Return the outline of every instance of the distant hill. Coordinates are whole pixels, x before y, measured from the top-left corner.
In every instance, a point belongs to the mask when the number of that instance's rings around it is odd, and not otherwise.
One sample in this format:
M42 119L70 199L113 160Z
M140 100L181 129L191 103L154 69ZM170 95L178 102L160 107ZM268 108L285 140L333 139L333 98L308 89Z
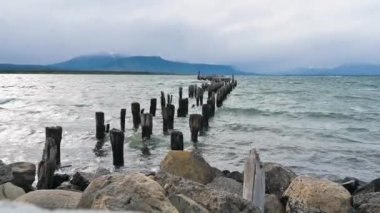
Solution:
M142 71L154 73L168 73L191 74L197 74L199 70L203 74L240 74L244 73L235 69L231 66L225 65L199 64L195 63L186 63L166 60L160 57L154 56L139 56L127 57L119 55L90 55L86 56L80 56L61 63L47 65L51 68L67 70L110 71Z
M342 75L380 75L380 65L366 64L356 64L352 65L344 65L333 68L310 69L300 69L287 72L284 74L297 75L316 75L321 76Z

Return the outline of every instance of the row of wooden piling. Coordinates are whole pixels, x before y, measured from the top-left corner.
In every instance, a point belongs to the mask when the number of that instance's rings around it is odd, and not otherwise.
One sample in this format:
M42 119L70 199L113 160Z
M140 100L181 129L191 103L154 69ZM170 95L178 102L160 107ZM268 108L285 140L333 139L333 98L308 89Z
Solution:
M221 107L228 95L237 85L237 80L224 78L223 79L210 77L202 78L198 75L198 79L206 79L212 81L209 83L204 83L199 87L196 85L189 85L188 98L183 98L183 88L179 87L179 96L177 114L178 117L187 117L189 109L189 98L196 98L196 106L202 106L202 114L191 114L189 117L189 126L191 134L191 142L198 142L198 136L203 134L209 129L209 121L215 114L216 107ZM53 185L53 177L54 173L60 166L60 145L62 138L62 127L46 127L46 136L45 145L42 158L38 166L38 180L37 189L50 189ZM104 141L107 132L109 134L113 156L113 165L116 167L124 166L124 140L126 109L124 108L120 110L120 129L114 128L110 130L110 124L105 124L105 117L103 112L95 112L95 136L98 141ZM163 134L168 135L170 130L172 130L170 134L170 145L172 150L184 150L183 135L182 131L174 130L175 107L172 102L173 96L168 94L165 98L164 92L161 92L160 103L163 122ZM142 132L143 148L148 149L145 142L150 138L153 132L153 117L156 116L157 102L157 98L152 98L150 101L149 113L144 113L144 109L140 110L140 104L136 102L131 103L131 110L133 122L133 127L136 131L141 125ZM207 90L207 102L203 104L203 95ZM145 150L145 154L150 151Z

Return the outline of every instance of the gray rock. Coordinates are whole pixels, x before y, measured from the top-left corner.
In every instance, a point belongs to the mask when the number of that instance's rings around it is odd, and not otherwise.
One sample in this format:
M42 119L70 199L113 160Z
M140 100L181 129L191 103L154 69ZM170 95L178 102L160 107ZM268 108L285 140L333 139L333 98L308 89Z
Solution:
M243 189L243 185L233 179L224 177L217 177L213 179L213 181L206 185L210 188L214 189L218 191L224 191L235 194L240 197L242 197Z
M266 188L266 194L275 194L278 198L282 198L281 197L292 181L296 176L296 174L292 171L291 170L286 168L281 165L276 163L272 163L268 162L269 163L264 163L265 178Z
M357 212L360 213L379 213L380 211L380 204L364 204L360 206Z
M117 174L102 176L92 181L88 187L85 190L78 206L80 208L104 209L111 210L133 210L147 212L178 212L165 195L165 192L159 184L150 178L141 173L135 172L130 172L124 175Z
M93 180L101 176L110 174L110 171L106 169L102 168L99 168L95 173L91 173L83 172L80 171L75 173L73 176L72 181L71 179L70 183L76 186L80 191L84 191L90 183Z
M32 191L32 185L35 180L36 172L36 168L35 164L26 162L18 162L14 163L8 165L10 166L13 175L13 179L11 181L13 184L22 188L27 192Z
M60 183L62 184L55 189L66 190L79 192L83 192L82 191L79 186L74 185L67 181L62 183Z
M184 213L208 213L209 211L202 206L186 196L181 194L177 195L173 194L169 196L169 199L179 212Z
M356 191L355 191L354 195L365 193L376 192L380 192L380 178L376 179L372 181L364 186L360 188Z
M243 173L236 171L231 172L228 170L224 170L222 173L224 174L222 175L228 178L234 179L236 181L240 183L243 183L244 179L244 177Z
M38 206L42 208L51 209L72 209L76 208L78 204L81 197L82 193L63 190L36 190L38 191L33 191L26 194L16 199L16 201L24 202L33 204Z
M265 197L265 203L264 212L267 213L284 213L285 211L285 206L282 204L277 196L273 194L266 194Z
M80 209L72 210L59 209L51 211L47 209L43 209L31 204L19 202L4 201L0 201L0 212L9 213L26 213L24 212L31 213L81 213L92 213L95 211L91 210L78 210ZM111 213L108 211L96 211L96 213ZM118 213L124 213L131 212L133 211L123 211Z
M13 200L25 194L25 191L21 188L9 182L6 183L1 185L0 186L0 200L4 200L5 199L9 200Z
M160 171L155 176L157 182L159 182L164 188L169 196L173 194L182 194L188 197L203 206L211 212L257 212L261 211L250 202L241 198L235 194L230 193L223 191L218 191L200 183L181 177L173 175Z
M7 165L1 160L0 161L0 184L2 184L10 181L13 179L12 170L11 172L11 167Z
M367 183L364 182L356 178L350 177L346 177L342 180L338 182L342 184L343 188L344 187L352 194L357 190L367 184Z
M353 204L354 208L359 208L361 205L366 204L380 204L380 192L373 192L369 193L364 193L353 196Z

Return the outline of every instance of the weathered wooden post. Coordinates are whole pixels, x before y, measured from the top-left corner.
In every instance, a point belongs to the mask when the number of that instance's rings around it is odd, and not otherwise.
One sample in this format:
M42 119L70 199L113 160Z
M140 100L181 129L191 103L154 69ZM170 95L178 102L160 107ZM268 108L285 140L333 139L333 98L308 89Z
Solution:
M150 102L150 114L153 116L157 115L156 114L157 103L157 99L156 98L152 98Z
M168 134L168 114L167 110L168 111L167 107L163 107L162 110L163 126L163 134L166 135Z
M182 132L178 131L172 131L171 134L171 150L182 150L184 149L183 136Z
M183 99L179 100L179 107L177 111L178 118L179 117L186 117L186 116L188 112L188 98Z
M153 125L152 120L152 115L147 113L141 115L142 119L141 123L142 131L142 138L145 139L150 139L150 137L152 133Z
M175 106L171 104L169 104L167 105L167 109L168 125L168 129L173 129L174 127L174 122L175 110Z
M109 133L110 129L110 124L106 124L106 128L105 132L108 133Z
M182 89L183 91L182 87L179 87L179 100L183 99L182 98L182 91L183 93Z
M193 98L194 96L194 85L189 85L188 90L188 94L189 98Z
M58 126L54 127L46 127L45 130L46 139L49 138L53 138L53 139L55 143L57 148L56 159L56 164L58 167L61 163L60 154L60 146L62 138L62 128L61 126Z
M124 166L124 133L120 130L116 129L112 129L110 132L110 139L112 148L113 158L113 164L115 167L119 167Z
M105 131L104 118L104 113L102 112L97 112L95 113L96 125L96 138L99 139L103 139L105 135Z
M121 131L125 132L125 121L126 113L126 109L121 109L120 116L120 121Z
M209 104L205 104L203 105L202 106L202 124L203 130L207 131L209 127L209 120L210 106Z
M198 141L198 134L202 127L202 115L198 114L191 114L189 118L189 125L191 133L191 141L196 142Z
M133 120L133 125L135 130L137 130L138 129L141 122L140 113L140 104L136 102L134 102L131 104L131 108Z
M245 163L244 171L243 194L243 198L247 200L252 202L252 203L263 211L264 211L265 197L265 171L263 170L263 166L261 162L258 154L256 150L252 149L250 152L250 154Z
M160 101L161 103L161 109L162 109L167 106L166 105L165 95L163 91L161 91Z
M57 156L57 145L55 140L51 137L47 137L45 142L45 146L43 152L42 160L39 162L38 167L38 178L37 189L52 189L53 187L53 179L54 173L57 168L56 160Z

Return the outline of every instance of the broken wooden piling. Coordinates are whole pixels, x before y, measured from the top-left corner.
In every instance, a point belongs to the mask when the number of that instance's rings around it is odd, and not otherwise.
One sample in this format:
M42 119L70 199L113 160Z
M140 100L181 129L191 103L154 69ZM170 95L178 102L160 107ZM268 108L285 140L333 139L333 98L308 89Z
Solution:
M48 137L53 138L54 142L55 143L57 148L56 155L56 164L58 167L61 163L60 152L60 148L62 137L62 127L60 126L57 126L53 127L46 127L45 129L46 141Z
M37 189L52 189L53 187L53 179L54 173L57 168L56 160L57 154L57 145L55 140L51 137L47 137L45 143L42 159L39 163L38 166L38 176Z
M171 134L171 150L182 150L184 149L183 136L182 132L178 131L172 131Z
M167 111L168 125L168 129L173 129L174 127L174 122L175 110L175 106L171 104L168 104L167 107Z
M211 108L209 104L204 104L202 107L202 124L203 130L207 131L209 127L209 115L211 111Z
M188 113L188 98L184 98L186 99L180 99L179 102L179 106L177 112L177 116L180 117L186 117Z
M152 98L150 101L150 114L153 116L157 115L156 114L157 103L157 99L156 98Z
M96 127L96 139L98 139L99 140L104 138L105 136L105 132L104 117L104 113L102 112L97 112L95 113Z
M198 142L198 133L201 131L202 127L202 115L198 114L191 114L189 118L189 125L191 133L191 141L196 142Z
M115 167L119 167L124 166L124 133L120 130L116 129L112 129L110 132L110 139L112 148L113 158L113 164Z
M153 116L150 114L146 113L141 115L142 119L141 119L142 137L144 139L150 139L151 134L152 136L153 122Z
M133 102L131 105L131 109L133 120L133 126L136 131L138 129L141 122L140 113L140 104L136 102Z
M120 125L121 131L125 132L125 121L126 113L126 109L121 109L120 116Z

